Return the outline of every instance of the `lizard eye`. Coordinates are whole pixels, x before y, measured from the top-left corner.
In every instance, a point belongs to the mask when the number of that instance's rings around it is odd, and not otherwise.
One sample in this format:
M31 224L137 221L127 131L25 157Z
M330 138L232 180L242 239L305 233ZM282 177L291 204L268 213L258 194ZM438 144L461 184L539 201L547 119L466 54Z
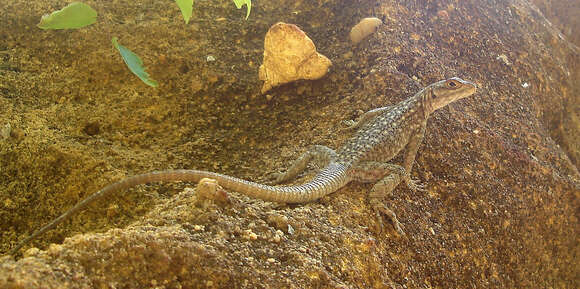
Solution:
M447 82L447 86L451 88L455 88L459 86L458 82L454 80L450 80Z

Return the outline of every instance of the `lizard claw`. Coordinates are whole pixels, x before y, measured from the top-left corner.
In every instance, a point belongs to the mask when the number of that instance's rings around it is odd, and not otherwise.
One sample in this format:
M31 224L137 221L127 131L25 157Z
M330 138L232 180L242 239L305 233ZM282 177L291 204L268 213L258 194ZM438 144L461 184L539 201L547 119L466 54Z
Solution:
M406 181L407 186L414 192L425 192L426 190L426 188L424 184L423 184L419 182L421 181L409 178Z
M343 120L342 123L344 125L348 127L346 128L353 126L356 122L353 120Z
M267 175L267 179L269 180L271 184L276 185L286 181L283 179L284 173L272 172Z
M385 214L391 221L393 224L393 226L399 235L404 236L405 236L405 234L403 230L404 226L399 222L395 213L384 205L376 205L372 207L375 212L375 214L377 222L377 230L380 234L383 231L384 227L382 215L381 213Z
M342 131L346 131L351 130L356 127L357 122L353 120L344 120L341 122L344 126L346 126L340 129Z

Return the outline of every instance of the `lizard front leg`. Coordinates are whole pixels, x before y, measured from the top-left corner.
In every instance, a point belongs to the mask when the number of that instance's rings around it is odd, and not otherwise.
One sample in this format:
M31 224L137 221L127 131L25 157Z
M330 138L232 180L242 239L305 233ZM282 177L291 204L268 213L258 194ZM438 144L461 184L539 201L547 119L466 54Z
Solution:
M294 178L303 171L304 171L309 163L313 163L319 168L326 167L330 161L336 158L336 152L328 147L320 145L315 145L311 147L297 159L294 162L290 168L286 172L282 173L276 173L272 174L275 179L274 183L277 184L287 181Z
M410 176L416 156L419 147L423 140L425 132L426 127L426 123L423 123L421 127L416 134L411 137L406 147L406 151L404 160L403 164L404 170L408 173L408 177L404 179L410 189L415 192L418 191L425 191L424 185L420 184L418 180L413 180Z

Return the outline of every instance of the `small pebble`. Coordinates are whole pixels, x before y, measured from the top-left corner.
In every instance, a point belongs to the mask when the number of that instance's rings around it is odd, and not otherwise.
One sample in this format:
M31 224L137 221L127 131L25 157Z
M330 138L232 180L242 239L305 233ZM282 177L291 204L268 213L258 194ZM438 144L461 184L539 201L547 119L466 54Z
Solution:
M90 136L92 136L96 135L100 133L100 127L99 123L95 121L96 122L91 122L87 123L83 129L83 132Z
M294 230L292 226L289 224L288 225L288 234L292 235L294 234Z
M258 238L257 234L252 231L253 230L248 229L246 230L244 230L242 237L242 238L247 240L251 240L253 241L258 239Z
M10 137L12 129L10 124L8 123L7 122L0 130L0 138L2 139L6 139Z
M212 179L208 178L204 178L200 180L196 189L197 194L200 201L211 200L221 202L230 202L226 191L218 184L217 180Z
M10 135L15 141L19 142L24 139L25 135L24 131L20 129L16 128L13 128L10 133Z
M439 10L437 13L438 17L444 20L448 20L449 19L449 15L447 11L445 10Z
M349 35L351 42L355 45L357 44L367 37L376 32L379 26L383 24L380 18L373 17L369 17L361 20L359 23L352 27Z
M257 234L256 234L252 232L249 234L250 241L251 240L257 240L258 237Z
M509 66L511 65L511 63L508 58L505 54L501 54L496 57L497 60L500 60L505 64Z

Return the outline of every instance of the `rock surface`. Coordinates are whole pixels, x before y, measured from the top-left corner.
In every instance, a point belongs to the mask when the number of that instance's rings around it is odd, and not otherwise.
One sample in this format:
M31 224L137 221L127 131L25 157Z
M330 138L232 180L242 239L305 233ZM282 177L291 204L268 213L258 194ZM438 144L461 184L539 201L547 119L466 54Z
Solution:
M380 235L373 230L376 222L365 198L372 185L354 183L315 203L289 206L253 200L228 191L228 202L199 201L190 184L168 184L140 187L101 201L35 241L24 256L0 258L0 288L550 288L580 288L579 191L578 159L580 58L578 49L525 0L418 1L255 1L249 20L228 1L196 1L193 19L185 26L176 6L166 1L86 1L100 13L96 24L78 31L42 31L34 27L43 14L62 7L62 0L35 1L0 1L0 128L7 128L0 141L0 252L6 252L16 241L101 187L127 175L168 168L193 168L211 170L260 181L270 173L285 168L312 143L337 147L351 135L340 132L340 121L356 118L362 111L396 103L434 81L455 75L478 83L478 93L432 115L412 174L427 185L427 193L415 194L401 185L387 201L405 227L407 238L398 237L390 227ZM295 82L272 90L272 99L261 96L258 75L267 28L280 21L299 24L334 63L329 73L320 80ZM131 75L109 43L113 35L141 57L160 87L152 90ZM385 20L378 32L353 48L346 39L351 27L369 14Z

